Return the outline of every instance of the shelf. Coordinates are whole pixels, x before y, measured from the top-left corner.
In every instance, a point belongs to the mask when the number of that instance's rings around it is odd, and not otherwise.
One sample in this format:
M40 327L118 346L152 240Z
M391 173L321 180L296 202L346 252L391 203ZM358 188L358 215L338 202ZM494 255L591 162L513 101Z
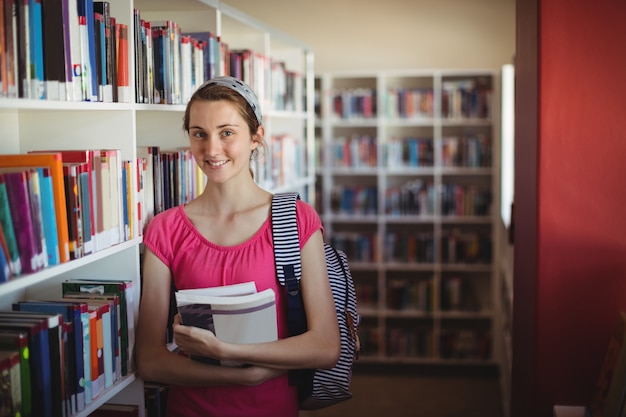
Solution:
M320 75L316 84L321 100L316 128L320 185L318 189L321 201L319 206L328 239L338 236L349 259L362 259L369 255L376 262L362 263L350 261L353 278L357 286L357 300L362 291L363 303L361 333L365 351L373 350L362 359L376 363L406 363L448 365L495 364L496 309L499 230L496 226L499 205L498 166L498 72L493 70L423 70L411 71L379 71L331 72ZM476 91L463 90L468 84L477 86ZM472 107L469 103L484 103L488 110L480 106ZM470 356L475 359L459 359L452 356ZM405 353L419 351L418 357Z

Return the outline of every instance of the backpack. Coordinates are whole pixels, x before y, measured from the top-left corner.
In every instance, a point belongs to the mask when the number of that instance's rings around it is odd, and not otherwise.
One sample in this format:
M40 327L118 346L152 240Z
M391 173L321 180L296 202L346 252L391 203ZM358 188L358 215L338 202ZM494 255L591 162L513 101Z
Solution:
M313 410L323 408L352 398L352 394L349 390L351 379L353 362L357 359L359 350L358 329L360 318L357 312L356 293L345 253L325 243L324 246L328 275L335 304L340 333L341 349L339 360L334 368L290 371L289 382L298 386L300 410ZM290 336L301 334L307 330L305 312L299 287L301 275L301 257L296 216L296 200L300 199L299 193L274 194L272 204L272 230L277 278L281 286L286 287L287 299L287 312L289 332Z

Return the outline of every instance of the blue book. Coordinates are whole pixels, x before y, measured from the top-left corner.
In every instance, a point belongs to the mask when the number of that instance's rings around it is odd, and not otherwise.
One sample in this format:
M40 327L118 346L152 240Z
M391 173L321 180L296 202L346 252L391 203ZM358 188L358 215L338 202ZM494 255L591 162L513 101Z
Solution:
M80 303L49 300L27 300L13 304L13 310L20 311L27 311L52 314L61 314L67 330L67 346L65 351L67 355L66 366L69 372L67 376L69 380L67 386L70 387L72 414L83 410L85 406L85 389L83 385L84 373L83 341Z
M43 32L41 0L29 0L29 6L30 54L31 63L33 70L31 74L31 98L38 99L45 99L44 76L43 39Z
M40 199L42 210L42 217L45 241L49 266L60 264L60 250L58 240L58 234L56 220L56 213L53 190L51 171L49 167L36 168L39 175Z

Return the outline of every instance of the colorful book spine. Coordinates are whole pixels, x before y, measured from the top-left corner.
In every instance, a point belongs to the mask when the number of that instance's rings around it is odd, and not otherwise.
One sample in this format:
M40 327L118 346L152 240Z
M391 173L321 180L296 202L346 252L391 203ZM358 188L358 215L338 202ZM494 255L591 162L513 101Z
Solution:
M30 213L30 201L28 185L29 181L30 171L26 169L15 171L6 171L2 173L5 181L13 226L16 233L16 239L23 273L32 273L38 271L42 266L38 261L38 254L34 228L32 217Z
M29 0L29 20L30 42L30 61L33 69L31 73L31 86L30 90L31 94L30 98L37 99L45 99L46 96L44 80L44 68L42 20L42 9L41 0Z
M8 196L4 176L0 174L0 225L3 231L9 255L9 264L13 276L19 276L22 272L21 260L17 243L15 231L12 220Z
M60 264L60 253L56 220L56 209L55 205L51 173L49 166L37 169L39 175L40 185L42 216L48 261L49 266Z

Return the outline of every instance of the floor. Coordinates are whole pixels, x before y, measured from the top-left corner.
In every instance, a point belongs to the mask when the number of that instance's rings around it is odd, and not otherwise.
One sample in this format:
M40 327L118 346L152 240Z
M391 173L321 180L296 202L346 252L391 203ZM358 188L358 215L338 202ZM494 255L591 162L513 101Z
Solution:
M379 372L354 372L351 385L353 398L347 401L322 410L301 412L300 417L433 417L503 417L499 379L493 372L474 372L468 375L462 371L460 376L450 372L444 374L437 372L431 375L421 372L416 373L404 372L391 374Z

